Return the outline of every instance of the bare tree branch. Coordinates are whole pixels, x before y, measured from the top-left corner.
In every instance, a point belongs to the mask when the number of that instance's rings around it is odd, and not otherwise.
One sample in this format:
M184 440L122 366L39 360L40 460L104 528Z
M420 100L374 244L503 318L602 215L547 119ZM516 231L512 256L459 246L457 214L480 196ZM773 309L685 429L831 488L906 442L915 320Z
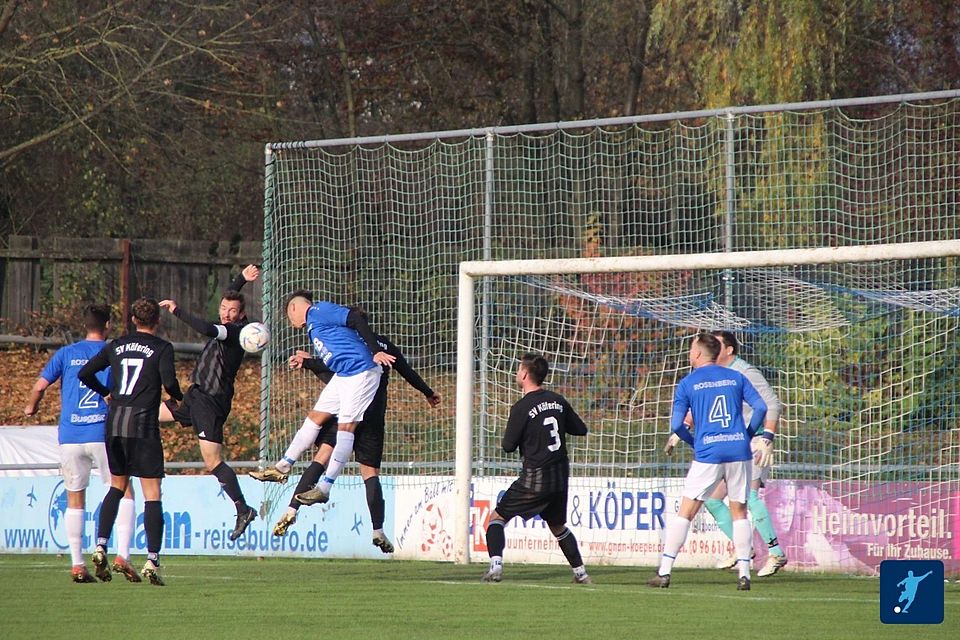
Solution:
M19 0L8 0L0 14L0 36L4 33L8 27L11 21L19 3Z

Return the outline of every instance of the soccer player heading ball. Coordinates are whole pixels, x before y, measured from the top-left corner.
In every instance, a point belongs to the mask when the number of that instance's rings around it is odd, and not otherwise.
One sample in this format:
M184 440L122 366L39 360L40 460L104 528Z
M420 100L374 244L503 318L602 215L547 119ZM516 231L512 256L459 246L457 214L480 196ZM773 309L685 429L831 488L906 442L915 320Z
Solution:
M288 319L293 327L306 329L318 359L333 373L301 428L302 433L318 433L321 425L334 418L338 421L335 443L329 463L317 487L311 504L327 502L334 483L353 451L356 430L377 393L384 367L391 367L396 359L379 344L362 311L345 307L328 301L313 302L312 293L305 290L297 290L287 299L286 310ZM257 479L284 481L296 459L284 457L272 468L254 475Z

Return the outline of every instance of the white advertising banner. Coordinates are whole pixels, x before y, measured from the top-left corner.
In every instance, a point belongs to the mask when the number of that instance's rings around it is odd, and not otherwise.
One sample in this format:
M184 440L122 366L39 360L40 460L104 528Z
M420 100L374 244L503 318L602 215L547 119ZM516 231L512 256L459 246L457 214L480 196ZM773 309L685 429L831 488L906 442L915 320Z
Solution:
M665 523L677 512L682 484L676 479L654 479L572 478L570 484L567 508L567 524L578 540L586 564L654 565L659 561ZM453 477L444 477L425 482L425 478L397 479L395 490L397 557L442 560L453 559ZM515 518L507 525L505 559L509 562L552 563L565 561L550 530L542 519L536 517L526 521ZM514 477L475 478L472 485L470 550L472 561L486 561L485 530L498 499L513 481ZM732 551L732 545L708 516L696 518L677 566L713 567L718 557Z

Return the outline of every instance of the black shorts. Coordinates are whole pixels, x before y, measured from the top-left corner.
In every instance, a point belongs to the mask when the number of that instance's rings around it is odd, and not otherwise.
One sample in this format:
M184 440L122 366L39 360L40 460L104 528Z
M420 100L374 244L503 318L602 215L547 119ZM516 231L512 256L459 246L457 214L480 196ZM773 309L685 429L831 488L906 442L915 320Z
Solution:
M567 489L549 492L535 492L520 486L516 480L499 500L496 506L496 511L506 521L518 516L526 520L539 514L550 526L566 525Z
M187 391L182 402L174 409L175 402L169 400L165 402L173 417L180 424L193 428L199 439L219 444L223 444L223 426L227 417L227 413L216 400L206 393L194 386Z
M108 436L106 442L108 464L111 474L122 476L135 476L141 478L164 478L164 460L162 442L159 437L159 430L156 438L133 438L114 436Z
M364 419L357 427L354 433L355 437L353 450L356 461L360 464L379 469L382 462L383 451L385 436L382 415L375 412L367 414L370 419ZM332 418L322 425L319 433L315 441L315 446L319 447L325 444L335 448L338 428L336 418Z

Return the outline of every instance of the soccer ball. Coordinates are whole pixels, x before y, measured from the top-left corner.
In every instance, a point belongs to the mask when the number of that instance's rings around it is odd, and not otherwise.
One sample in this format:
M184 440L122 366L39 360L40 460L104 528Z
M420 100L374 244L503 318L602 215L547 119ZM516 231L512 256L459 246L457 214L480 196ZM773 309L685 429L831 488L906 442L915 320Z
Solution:
M253 322L244 326L240 331L239 340L241 347L246 351L253 354L260 353L268 344L270 340L270 332L268 328L265 324L257 322Z

